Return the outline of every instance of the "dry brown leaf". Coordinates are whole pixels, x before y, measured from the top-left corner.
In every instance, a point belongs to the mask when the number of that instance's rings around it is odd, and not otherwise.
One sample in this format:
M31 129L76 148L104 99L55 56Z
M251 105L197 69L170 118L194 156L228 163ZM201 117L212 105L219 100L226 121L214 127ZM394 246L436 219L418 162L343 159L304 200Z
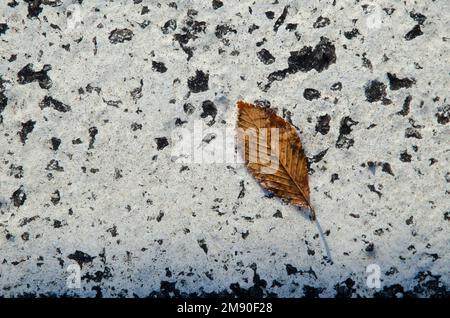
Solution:
M296 206L310 210L312 219L315 220L315 213L310 204L310 193L308 181L308 169L307 159L303 151L300 139L294 127L282 118L278 116L270 109L259 107L243 101L238 101L238 143L244 156L246 167L262 186L276 195Z

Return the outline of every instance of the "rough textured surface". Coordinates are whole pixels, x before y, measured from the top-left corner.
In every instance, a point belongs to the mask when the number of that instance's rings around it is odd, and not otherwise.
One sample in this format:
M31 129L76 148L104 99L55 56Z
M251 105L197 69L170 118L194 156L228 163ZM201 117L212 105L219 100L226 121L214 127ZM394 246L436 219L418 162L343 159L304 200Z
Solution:
M449 99L449 3L445 1L377 1L378 6L369 1L276 1L262 5L251 1L178 1L1 0L0 6L0 296L161 296L216 295L290 297L449 297L450 240ZM236 113L234 102L239 99L278 109L278 113L298 127L310 165L311 198L329 248L328 256L317 227L302 212L264 193L240 164L180 163L171 154L178 141L172 133L181 127L192 131L194 122L202 121L207 128L234 128ZM81 289L71 289L66 286L68 265L77 263L81 268ZM381 288L368 289L366 266L377 263L381 270ZM202 137L196 147L215 147L221 140L213 133Z

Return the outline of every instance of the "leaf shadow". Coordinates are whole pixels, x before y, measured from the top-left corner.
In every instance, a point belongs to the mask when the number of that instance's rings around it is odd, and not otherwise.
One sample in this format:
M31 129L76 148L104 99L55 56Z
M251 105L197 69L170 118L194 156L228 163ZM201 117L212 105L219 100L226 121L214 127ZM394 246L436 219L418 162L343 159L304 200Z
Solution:
M326 256L325 257L327 261L331 264L334 262L332 260L330 248L323 230L317 217L315 220L316 221L312 221L312 216L309 209L301 209L300 207L301 215L306 220L314 222L316 224L319 235L321 237Z

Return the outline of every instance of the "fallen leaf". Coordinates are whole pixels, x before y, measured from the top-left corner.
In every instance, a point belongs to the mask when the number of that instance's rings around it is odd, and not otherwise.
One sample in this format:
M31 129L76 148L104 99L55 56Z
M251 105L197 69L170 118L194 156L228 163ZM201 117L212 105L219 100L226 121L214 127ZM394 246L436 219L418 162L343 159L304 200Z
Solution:
M238 144L242 151L247 169L256 179L262 187L272 192L279 197L296 206L310 210L312 219L315 220L315 213L310 203L310 193L308 179L308 166L307 159L304 153L300 139L294 127L282 118L278 116L270 109L256 106L242 101L237 101L238 111Z

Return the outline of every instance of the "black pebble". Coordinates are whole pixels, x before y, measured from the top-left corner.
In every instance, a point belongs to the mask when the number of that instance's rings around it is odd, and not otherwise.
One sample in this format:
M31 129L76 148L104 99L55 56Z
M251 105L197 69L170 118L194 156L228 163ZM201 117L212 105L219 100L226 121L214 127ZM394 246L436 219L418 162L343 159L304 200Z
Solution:
M15 207L19 207L23 205L27 198L26 194L24 191L22 186L21 186L15 191L14 191L11 197L12 202Z
M152 61L152 69L160 73L165 73L167 70L167 68L163 62L160 62Z
M355 121L350 118L350 117L347 116L343 118L342 119L340 123L340 128L339 130L340 134L347 135L352 131L351 127L359 123Z
M408 88L415 84L415 79L405 78L398 78L396 75L396 74L387 73L387 76L389 81L390 89L393 90L398 90L402 88Z
M206 255L208 252L208 248L206 243L204 239L200 239L202 240L198 240L198 243L200 247L205 253Z
M275 62L275 58L268 50L263 48L258 53L257 51L257 55L260 61L264 63L265 65L269 65Z
M385 162L382 165L382 171L387 173L393 176L394 176L394 174L391 167L389 163Z
M57 151L61 143L61 139L60 139L56 137L52 137L50 141L51 141L51 149L55 151Z
M326 135L329 132L330 128L330 122L331 118L327 113L326 115L320 116L317 119L317 123L315 127L315 131L321 133L322 135Z
M200 116L201 118L205 118L209 116L212 118L211 122L208 124L211 125L215 122L215 118L217 114L217 109L215 105L212 101L208 100L207 100L202 103L202 109L203 111Z
M370 243L366 246L365 251L370 253L374 251L374 244L372 243Z
M405 36L405 39L408 41L412 40L417 37L423 35L423 33L419 24L417 24L417 25L413 27L413 29L408 32Z
M167 34L171 31L175 31L177 27L177 23L176 20L172 19L171 19L167 21L166 21L164 25L161 29L163 33L163 34Z
M22 144L25 144L26 141L29 133L31 133L33 130L36 122L32 120L28 120L27 122L23 123L21 123L22 127L21 131L18 132Z
M438 123L444 125L449 123L450 121L450 104L440 107L437 108L438 112L434 114L436 118Z
M60 198L60 194L59 190L56 190L56 191L52 193L51 198L51 202L54 204L52 205L57 205L59 203L61 196Z
M88 254L78 250L77 250L73 253L68 255L67 257L72 260L76 261L80 266L81 268L84 263L88 263L92 262L95 257L95 256L93 257Z
M57 100L50 96L45 96L43 100L39 103L39 107L42 109L49 107L55 109L56 111L63 112L67 112L71 110L71 108L70 106L65 104L58 100Z
M271 20L274 19L275 15L276 14L272 11L269 11L265 12L266 17Z
M134 35L132 31L128 29L124 28L125 29L114 29L114 30L110 32L110 34L108 38L109 40L112 44L123 43L126 41L131 41Z
M414 128L410 127L408 127L405 131L405 137L407 138L411 138L422 139L422 136L418 130Z
M197 93L201 92L206 91L209 89L208 84L209 78L209 74L204 72L200 70L196 70L196 74L193 76L188 78L187 85L188 83L188 87L192 93Z
M286 265L286 271L288 275L292 275L297 273L298 271L298 269L290 264L286 264L285 267Z
M333 91L340 91L342 88L342 84L341 82L337 82L333 84L330 89Z
M282 214L280 210L277 210L276 213L273 214L273 217L276 218L283 218Z
M7 24L5 23L0 23L0 35L5 34L5 33L9 28Z
M319 16L315 22L314 21L313 28L322 28L330 24L330 19L325 17Z
M318 72L325 70L332 64L336 63L336 59L335 48L334 44L326 37L321 37L319 42L313 50L310 46L304 47L299 51L290 52L290 56L288 59L289 73L294 73L298 71L307 72L314 69Z
M18 77L18 83L22 85L30 83L37 81L40 87L44 89L48 89L52 86L52 82L50 78L46 73L51 70L51 65L47 64L44 65L41 71L33 71L33 64L29 63L19 71L17 75Z
M38 17L41 12L42 12L43 8L41 7L42 3L42 0L25 0L25 1L28 5L28 12L27 17L30 19Z
M404 151L400 154L400 161L405 162L411 162L412 155L411 157L410 153L409 155L406 150Z
M339 175L337 173L333 173L331 176L331 178L330 182L333 183L337 180L339 180Z
M425 21L427 18L426 16L420 13L412 12L410 12L410 17L419 24L422 25Z
M316 99L320 98L321 94L318 90L310 88L306 88L303 93L303 97L308 100L311 101L315 99Z
M345 31L344 34L345 37L350 40L351 39L355 37L360 34L358 29L354 28L350 31Z
M383 83L377 80L373 80L373 81L368 82L365 87L365 92L366 100L371 103L379 101L385 98L386 96L386 85Z
M183 109L184 111L187 115L191 115L195 110L195 107L190 103L186 103L183 105Z
M157 150L161 150L165 148L165 147L169 145L168 141L166 137L157 137L159 138L155 138L155 140L157 144Z
M223 2L219 0L213 0L212 2L212 6L214 10L216 10L222 7L223 6Z

